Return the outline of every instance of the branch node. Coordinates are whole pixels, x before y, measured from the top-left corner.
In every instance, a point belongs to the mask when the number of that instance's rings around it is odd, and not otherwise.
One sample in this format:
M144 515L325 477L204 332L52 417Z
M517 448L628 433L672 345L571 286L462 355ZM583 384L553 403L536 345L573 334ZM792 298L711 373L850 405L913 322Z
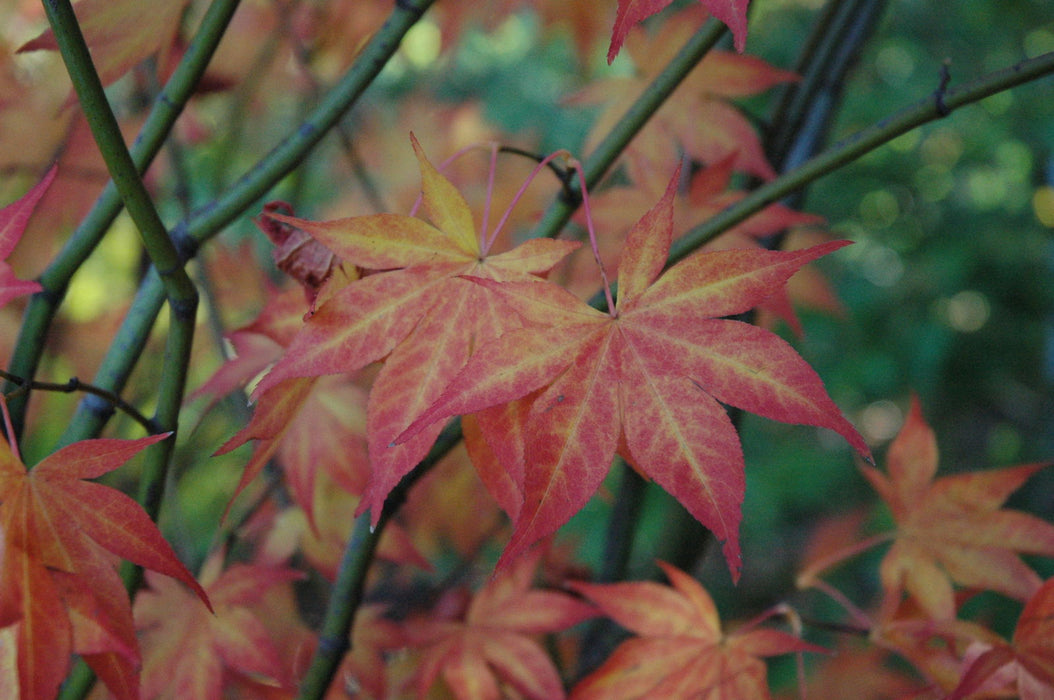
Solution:
M395 0L395 6L400 9L418 17L423 15L424 10L420 7L412 0Z
M938 86L934 93L934 101L937 114L941 117L946 117L951 114L951 109L945 104L944 100L951 77L950 74L950 59L946 58L941 65L940 74L940 81Z

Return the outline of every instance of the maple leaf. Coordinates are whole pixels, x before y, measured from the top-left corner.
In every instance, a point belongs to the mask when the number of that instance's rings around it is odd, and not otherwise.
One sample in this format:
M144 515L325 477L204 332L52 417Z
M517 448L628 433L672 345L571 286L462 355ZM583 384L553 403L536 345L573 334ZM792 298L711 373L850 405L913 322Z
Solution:
M752 124L729 100L758 94L776 85L799 79L795 73L778 69L755 57L714 50L708 53L630 143L626 151L643 153L671 168L685 153L705 163L714 163L730 154L734 156L736 168L765 179L773 179L775 175ZM595 146L622 116L628 104L646 90L651 80L663 70L678 50L698 28L706 15L692 5L665 20L657 32L633 31L627 39L627 50L633 57L635 69L633 74L593 81L569 99L572 104L606 104L605 108L593 124L587 148Z
M94 64L104 85L108 85L147 57L160 51L162 55L161 65L163 70L167 65L167 57L178 34L182 15L190 0L171 0L160 4L133 0L81 0L73 5L86 42L91 50ZM59 50L53 31L49 28L19 48L19 52L42 50Z
M1040 578L1016 553L1030 553L1054 556L1054 526L1032 515L1000 508L1008 496L1047 464L1033 464L934 478L938 464L938 448L933 431L925 422L917 396L913 397L905 425L888 449L887 474L866 466L862 471L889 507L897 526L893 544L881 563L880 573L886 599L883 610L890 611L898 604L903 591L909 592L933 619L949 619L955 615L953 582L967 587L997 591L1014 598L1027 601L1041 585Z
M929 694L923 697L943 697L957 685L962 675L964 653L979 644L989 647L1002 641L998 634L979 622L959 618L935 619L912 597L903 597L893 612L872 620L862 613L857 614L861 630L870 628L867 638L873 645L893 652L911 664L926 681ZM956 591L954 604L957 611L977 593L968 591Z
M627 582L608 584L568 583L569 587L594 603L602 613L639 636L623 642L600 667L572 688L571 700L628 700L640 698L750 700L769 697L764 657L803 651L826 653L824 649L779 630L756 627L726 634L722 632L718 612L709 594L697 581L679 569L663 562L659 563L673 587L651 582Z
M298 507L286 508L275 516L263 539L261 556L270 562L286 561L298 551L319 574L329 580L335 579L355 521L346 516L359 505L360 499L342 488L336 487L326 472L321 472L316 480L315 493L312 503L314 511L308 514ZM377 549L377 557L397 564L416 566L424 570L431 570L431 564L416 548L409 535L399 523L390 523L383 531Z
M214 614L195 604L187 590L170 579L147 572L146 577L148 588L138 592L134 607L134 618L142 640L143 652L142 688L144 696L150 698L217 700L222 697L226 674L232 672L246 676L264 686L291 687L294 680L286 676L279 652L259 616L249 607L258 601L273 587L304 578L303 573L291 568L261 565L235 564L222 571L222 551L209 557L201 573L201 582L215 610Z
M990 684L1003 685L998 681L1005 680L1017 690L1018 696L1026 700L1054 697L1054 578L1046 581L1026 604L1018 621L1011 644L999 643L983 651L975 646L974 658L970 660L959 684L949 696L947 700L960 700Z
M217 455L225 454L251 440L257 441L229 504L255 479L272 458L277 458L293 500L307 513L313 528L315 486L316 476L325 472L339 486L350 493L362 494L368 474L365 431L366 390L344 377L326 378L294 378L279 383L259 396L251 421L216 451ZM195 394L225 395L246 384L280 358L301 324L306 307L303 295L296 288L273 293L266 306L252 323L227 335L237 355L222 366Z
M263 214L253 220L274 245L273 256L276 266L299 283L304 289L308 299L313 306L327 299L333 292L359 276L356 270L348 271L341 265L341 261L328 249L302 231L268 216L274 213L292 215L292 206L282 201L265 203ZM334 277L335 272L341 273Z
M356 371L387 356L370 392L367 421L371 474L360 510L369 509L376 522L388 492L426 455L442 426L437 425L417 435L403 451L386 450L391 441L436 399L477 346L520 324L517 315L508 313L500 299L462 277L475 276L498 280L537 280L579 244L545 239L532 239L505 253L492 256L477 235L470 209L457 189L430 164L416 140L411 136L421 171L424 209L435 226L415 217L389 214L356 217L327 222L314 222L273 214L272 218L303 230L348 263L379 272L349 284L319 306L299 331L283 357L257 387L257 395L287 379Z
M404 627L408 645L423 649L417 675L418 697L424 697L440 673L458 700L496 700L505 696L500 689L502 682L510 685L522 696L531 700L559 700L565 696L560 678L549 657L532 636L566 629L593 616L595 612L591 606L565 593L530 588L542 551L538 548L497 573L472 597L461 620L449 614L446 619L422 619L409 621Z
M627 226L663 194L661 170L664 166L640 151L633 151L626 159L627 172L634 184L613 186L590 198L592 220L598 231L606 231L607 246L601 246L601 254L605 263L616 264L621 250L621 241ZM720 160L693 173L687 192L675 196L674 209L675 230L686 230L696 226L742 199L747 192L730 189L736 154L729 154ZM793 227L824 222L822 217L796 211L776 202L726 231L705 246L705 250L752 247L763 247L758 240ZM804 333L789 297L789 288L783 287L759 304L758 313L767 312L785 321L799 337ZM811 288L818 306L830 311L836 298L823 282L822 275L817 274ZM578 260L595 270L595 264L580 250L575 254ZM798 281L813 270L806 268L792 278ZM802 246L785 245L781 248L789 251ZM590 276L590 292L597 287ZM584 225L584 218L580 214L575 220ZM616 251L614 239L616 232L619 245Z
M527 415L523 506L502 562L543 537L553 533L587 502L606 474L616 451L673 495L720 540L734 579L742 565L737 534L745 485L743 454L736 431L719 401L777 420L827 427L841 434L864 456L870 457L865 443L827 395L818 376L787 343L770 332L742 322L719 318L745 312L775 291L802 265L847 244L836 242L792 252L733 250L695 254L662 274L670 246L676 175L659 203L631 229L619 267L617 305L608 313L599 312L553 284L502 283L480 279L475 282L504 297L528 324L480 348L437 401L400 436L400 441L438 420L512 401L544 387Z
M384 617L385 606L377 604L360 606L356 611L351 637L351 649L345 656L326 697L333 700L341 700L360 697L379 699L393 697L388 693L387 662L385 652L406 647L406 643L401 627L393 621Z
M617 14L607 58L609 64L614 60L632 27L647 18L661 11L670 4L673 0L619 0ZM744 50L747 31L747 11L749 0L700 0L703 6L716 18L728 26L733 32L735 48L740 54Z
M142 449L169 436L164 434L133 440L100 439L74 443L45 458L29 472L4 440L0 440L0 531L5 545L0 573L0 627L18 623L17 657L19 682L23 698L51 697L68 671L70 652L80 653L119 698L133 697L128 689L136 687L135 676L139 655L127 595L113 565L113 554L186 583L208 607L206 594L183 565L145 512L132 499L117 490L89 481L120 466Z
M15 297L40 291L41 287L38 282L19 280L9 265L5 261L11 254L24 233L27 223L35 208L55 177L57 166L52 166L40 181L19 199L0 210L0 308Z

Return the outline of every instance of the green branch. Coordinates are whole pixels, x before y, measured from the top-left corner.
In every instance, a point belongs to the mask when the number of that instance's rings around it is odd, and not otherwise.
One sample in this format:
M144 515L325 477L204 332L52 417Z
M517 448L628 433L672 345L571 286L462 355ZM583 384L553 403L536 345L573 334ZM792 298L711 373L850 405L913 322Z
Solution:
M1054 73L1054 51L1019 63L1008 68L987 74L958 88L948 89L941 83L930 96L851 136L792 170L761 186L736 203L691 229L673 242L666 267L672 266L721 234L772 204L900 136L929 122L946 117L954 110L1006 90ZM602 292L591 298L590 305L598 309L606 308L605 296Z
M126 146L120 128L108 101L102 83L94 67L90 53L69 0L45 0L44 7L88 124L126 209L135 223L151 261L160 274L169 300L173 305L196 304L197 292L163 223L143 182L141 175Z
M35 376L47 336L47 332L64 297L70 279L95 248L120 211L123 203L114 183L110 182L59 253L39 278L43 290L32 297L25 314L10 366L13 373L30 379ZM240 0L213 0L186 52L159 95L131 149L131 155L139 173L144 172L157 154L205 71L238 5ZM13 404L12 410L17 432L22 432L28 399L26 395Z
M184 254L193 255L198 247L241 214L296 166L355 103L397 49L403 36L435 0L398 3L387 21L362 50L355 62L326 98L296 130L245 174L225 193L174 227L172 234ZM95 385L120 392L144 349L149 333L162 306L164 290L156 273L151 272L144 280L93 381ZM80 406L63 438L67 442L97 434L108 417L107 407L86 400Z
M726 25L712 18L689 39L663 70L647 87L583 163L583 169L588 187L595 186L645 124L710 50L716 45L727 29ZM576 182L571 185L572 196L561 195L551 203L530 237L554 237L563 229L579 205L581 196L581 184Z
M403 36L436 0L406 0L396 3L391 16L366 45L346 74L300 126L239 179L222 195L176 226L173 234L178 240L184 236L188 238L187 244L193 246L210 238L242 214L278 182L295 168L359 99L397 50Z
M690 230L673 244L667 265L673 265L719 235L771 204L900 136L929 122L946 117L954 110L1000 92L1054 73L1054 51L988 74L957 88L945 89L939 86L932 95L901 111L855 134L809 160L799 167L760 187L738 202Z
M343 554L336 581L331 591L315 654L300 688L299 700L320 700L330 686L342 659L350 647L350 635L355 613L362 602L366 576L373 559L374 552L386 525L405 499L411 486L441 460L463 438L459 420L455 420L445 428L424 460L398 484L389 495L377 525L371 529L369 513L365 513L357 519Z

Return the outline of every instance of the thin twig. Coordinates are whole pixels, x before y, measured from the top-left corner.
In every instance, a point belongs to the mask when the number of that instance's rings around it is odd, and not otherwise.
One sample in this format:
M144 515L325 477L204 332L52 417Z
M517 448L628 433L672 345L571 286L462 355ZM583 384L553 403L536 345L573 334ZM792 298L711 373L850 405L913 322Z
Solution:
M117 394L107 390L82 381L75 377L71 377L66 383L57 383L35 380L31 381L0 369L0 378L19 386L16 390L7 394L5 398L23 394L34 390L64 393L82 392L99 397L126 414L144 427L149 434L155 434L163 431L152 419L148 418Z

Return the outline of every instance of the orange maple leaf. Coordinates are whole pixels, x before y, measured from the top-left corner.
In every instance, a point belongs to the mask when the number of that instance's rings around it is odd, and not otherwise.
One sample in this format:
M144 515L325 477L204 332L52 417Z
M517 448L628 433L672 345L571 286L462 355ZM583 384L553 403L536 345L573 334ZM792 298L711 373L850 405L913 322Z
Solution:
M910 411L903 428L890 447L887 457L888 476L874 468L864 467L863 472L891 510L897 525L892 546L881 563L880 574L886 597L883 610L890 611L898 605L903 591L909 592L932 618L945 620L955 616L953 582L967 587L997 591L1014 598L1027 601L1043 583L1037 574L1019 558L1018 552L1054 556L1054 526L1032 515L1000 508L1008 496L1047 464L1033 464L934 478L938 464L938 450L933 430L926 424L917 398L913 397Z
M187 590L169 579L147 572L147 588L138 593L134 606L135 624L140 633L143 649L142 691L144 696L161 700L191 698L202 700L218 700L224 696L225 675L234 672L265 686L290 688L294 682L287 674L278 649L258 615L250 608L275 586L304 578L304 573L290 568L264 565L236 564L222 571L222 551L209 557L201 573L201 582L215 609L215 615L195 605Z
M697 581L676 567L659 562L673 588L652 582L627 582L607 584L568 583L570 587L597 605L601 612L639 636L621 643L601 667L580 681L572 690L571 700L635 700L640 698L750 700L769 697L764 657L803 651L826 652L823 648L806 642L788 633L768 628L753 627L726 634L722 632L719 615L711 597Z
M462 616L459 611L445 613L442 618L410 620L404 627L408 645L423 649L416 677L419 697L424 697L440 673L458 700L495 700L504 696L500 689L502 683L510 685L523 697L533 700L560 700L565 694L559 675L548 655L532 636L562 630L592 617L595 613L593 607L563 592L531 589L531 583L543 550L537 548L493 576L472 598Z
M772 419L825 427L840 433L864 456L870 458L866 444L828 396L819 377L789 344L770 332L742 322L720 318L745 312L779 288L802 265L847 244L835 242L798 251L733 250L695 254L662 274L670 246L675 176L661 201L631 229L619 267L618 304L607 313L596 311L556 285L475 280L507 300L528 324L480 348L435 403L408 428L400 440L441 419L512 401L544 387L526 415L523 506L502 562L555 531L587 502L606 474L616 451L673 495L724 543L724 554L735 579L741 566L738 531L745 485L743 455L736 431L718 400Z
M536 280L579 244L573 242L534 238L505 253L491 255L476 233L472 213L459 191L430 164L416 140L411 137L421 170L424 209L435 226L415 217L389 214L356 217L327 222L314 222L271 214L274 218L303 230L347 262L366 269L382 271L347 285L317 309L293 340L284 357L259 384L257 395L287 379L351 372L388 356L370 392L367 422L371 474L360 510L370 509L376 521L389 490L426 455L442 426L438 424L414 437L403 451L386 450L389 443L435 400L476 347L521 324L516 314L508 314L503 303L483 288L462 278L467 275L499 280Z
M997 644L977 655L970 661L957 688L949 695L947 700L959 700L990 684L1004 685L999 681L1008 681L1019 697L1027 700L1054 697L1054 578L1046 581L1026 604L1018 621L1011 644Z
M21 698L51 698L69 669L69 653L79 653L119 698L137 698L137 667L139 656L128 597L113 565L114 555L186 583L211 610L206 594L179 560L147 514L131 498L110 487L88 481L113 470L146 447L169 436L164 434L133 440L100 439L74 443L50 455L29 472L5 441L0 439L0 532L3 536L3 559L0 565L0 628L18 623L17 661Z
M617 14L607 58L609 65L618 53L630 29L645 19L661 11L670 4L673 0L619 0ZM749 0L700 0L702 4L711 14L729 27L733 33L735 47L738 52L744 51L747 32L747 9Z
M52 166L41 180L20 198L0 210L0 308L15 297L37 292L42 288L37 282L18 279L6 260L11 254L22 237L29 219L38 203L50 185L55 176L57 166Z

